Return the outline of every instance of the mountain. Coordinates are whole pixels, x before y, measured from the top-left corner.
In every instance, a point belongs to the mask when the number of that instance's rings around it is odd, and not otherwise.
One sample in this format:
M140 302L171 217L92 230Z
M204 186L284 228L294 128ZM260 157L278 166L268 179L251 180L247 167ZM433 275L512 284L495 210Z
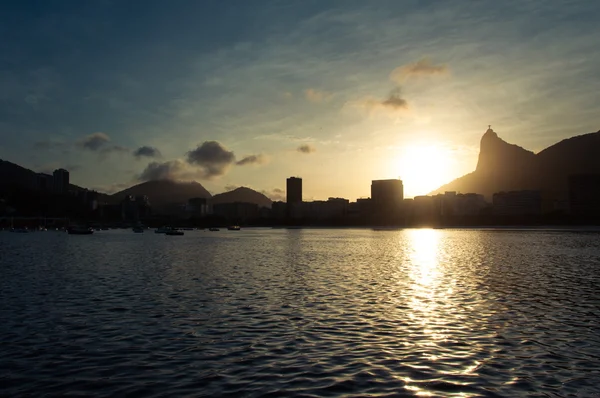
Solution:
M11 162L0 159L0 191L8 191L18 189L33 191L39 190L38 183L38 173ZM76 192L85 191L86 189L73 184L69 184L69 191ZM97 194L100 199L104 199L107 195L100 193Z
M600 173L600 132L586 134L566 139L545 149L537 154L502 140L492 129L488 129L481 139L478 163L475 171L459 178L435 190L432 194L442 193L446 191L455 191L465 193L473 192L483 194L489 199L494 193L503 191L533 189L542 191L543 197L547 200L563 200L567 198L568 182L569 175L581 173Z
M148 196L150 203L153 208L160 208L171 204L180 203L186 203L191 198L211 198L211 194L199 183L195 182L179 182L168 180L158 180L156 181L148 181L131 187L111 195L111 201L116 204L128 195L136 196L143 195Z
M233 190L213 196L211 201L214 206L214 204L240 202L251 203L259 204L259 207L264 207L271 208L272 200L263 194L246 187L240 187Z

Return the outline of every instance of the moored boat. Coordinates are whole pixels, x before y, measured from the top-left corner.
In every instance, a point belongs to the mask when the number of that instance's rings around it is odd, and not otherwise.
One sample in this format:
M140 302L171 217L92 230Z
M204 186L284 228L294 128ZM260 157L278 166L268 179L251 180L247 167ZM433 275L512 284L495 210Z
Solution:
M210 230L208 231L219 231L219 228L214 227L212 227L208 229Z
M144 232L144 228L140 226L136 226L132 228L132 231L135 233L142 233Z
M94 231L92 228L80 226L74 226L67 228L68 235L69 234L78 235L89 235L94 233Z
M239 231L241 229L240 226L234 225L235 226L230 226L226 229L233 231Z
M155 230L155 233L163 233L163 234L170 230L170 228L163 226Z
M184 231L180 229L171 229L165 232L166 235L175 236L179 236L184 235Z

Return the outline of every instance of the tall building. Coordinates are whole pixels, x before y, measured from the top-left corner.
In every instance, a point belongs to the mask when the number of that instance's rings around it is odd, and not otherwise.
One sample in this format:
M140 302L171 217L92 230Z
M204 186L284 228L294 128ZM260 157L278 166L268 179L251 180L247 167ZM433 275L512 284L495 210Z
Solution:
M37 173L36 178L37 176L36 189L36 190L41 191L53 191L54 189L54 180L53 176L48 174L42 173Z
M600 216L600 174L582 174L578 175L571 175L569 178L569 203L571 214L578 216L592 216L596 217Z
M297 177L291 177L287 178L286 185L286 200L288 204L298 203L302 202L302 179Z
M388 179L386 180L373 180L371 186L371 194L372 206L374 211L384 211L397 210L401 205L404 198L403 193L403 182L399 179Z
M61 194L65 194L69 192L69 172L64 169L58 169L53 172L54 188L54 192Z

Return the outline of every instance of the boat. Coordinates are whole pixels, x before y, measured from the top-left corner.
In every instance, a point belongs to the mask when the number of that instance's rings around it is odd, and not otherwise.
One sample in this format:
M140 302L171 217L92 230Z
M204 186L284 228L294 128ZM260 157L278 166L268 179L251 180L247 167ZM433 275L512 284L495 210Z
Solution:
M79 235L89 235L94 233L94 231L92 228L80 226L72 226L67 229L68 234Z
M240 226L234 225L235 226L230 226L226 229L233 231L239 231L241 229Z
M16 233L29 233L30 231L26 227L24 228L11 228L11 230L9 231Z
M212 227L208 229L210 230L208 231L219 231L219 228L214 227Z
M170 230L171 230L171 228L163 226L155 230L155 233L163 233L163 234Z
M135 226L137 227L133 227L132 230L135 233L142 233L144 232L144 228L140 226Z
M167 235L174 236L179 236L184 235L184 231L179 229L170 229L164 233Z

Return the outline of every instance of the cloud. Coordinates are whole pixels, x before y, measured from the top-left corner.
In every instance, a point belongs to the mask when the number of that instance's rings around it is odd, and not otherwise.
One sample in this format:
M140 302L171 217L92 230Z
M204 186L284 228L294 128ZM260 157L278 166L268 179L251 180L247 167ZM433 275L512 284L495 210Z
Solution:
M89 135L80 140L78 144L84 149L92 151L97 151L103 147L107 143L110 141L110 137L106 134L101 132L97 132Z
M139 159L143 157L155 158L159 158L162 156L160 152L157 148L149 146L142 146L137 149L133 152L134 158Z
M116 184L112 184L104 186L100 186L92 187L91 189L95 191L108 194L112 194L120 191L124 189L128 188L134 184L132 183L114 183Z
M267 157L261 154L256 154L258 155L249 155L240 160L236 162L236 165L241 166L251 164L256 164L258 165L266 163L268 161Z
M216 141L206 141L195 149L187 153L187 162L192 165L199 166L202 170L203 178L210 178L223 175L227 172L231 165L235 163L235 156L233 152L228 150Z
M184 179L187 177L192 177L193 172L188 167L186 163L178 159L164 162L150 162L137 178L140 181L169 180L179 180Z
M446 74L449 70L447 66L443 64L437 65L433 65L428 58L423 58L417 62L399 67L393 70L390 75L390 79L395 82L400 84L410 77L419 77Z
M373 98L369 98L365 100L352 103L357 107L365 109L369 111L384 110L396 112L397 111L407 111L409 108L409 104L407 100L402 97L401 90L400 88L394 88L390 93L388 97L382 100Z
M281 189L277 188L275 188L269 191L267 190L261 190L260 192L274 201L285 201L286 197L285 196L285 191Z
M305 144L300 146L296 149L299 153L308 154L315 152L316 152L316 148L313 146L309 144Z
M311 88L304 91L304 92L306 99L312 102L318 103L319 102L325 102L331 100L333 96L333 94L325 91L321 91L314 89Z

